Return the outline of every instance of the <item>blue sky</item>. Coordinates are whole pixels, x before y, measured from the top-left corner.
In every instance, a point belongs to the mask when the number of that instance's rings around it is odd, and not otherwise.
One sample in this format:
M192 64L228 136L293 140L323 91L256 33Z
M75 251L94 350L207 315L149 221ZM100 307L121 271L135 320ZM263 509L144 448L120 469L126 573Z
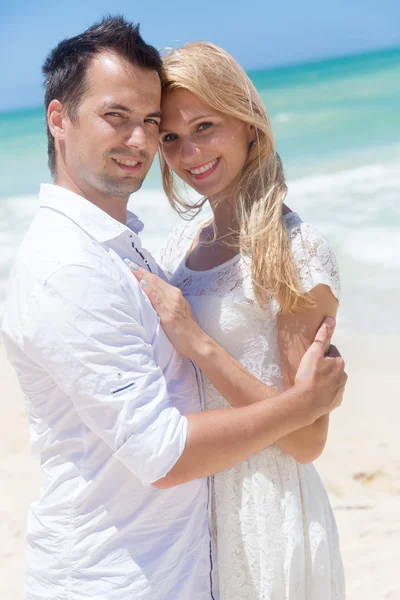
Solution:
M380 48L400 46L400 0L283 0L279 2L264 0L202 0L198 2L191 0L145 0L138 2L131 0L66 0L57 4L50 0L22 1L14 0L2 13L0 28L0 54L2 63L0 89L0 110L39 105L42 101L41 76L41 65L48 51L62 39L77 34L107 13L123 14L129 19L140 22L143 37L158 48L176 46L190 40L207 39L223 47L233 54L246 69L252 69L362 52Z

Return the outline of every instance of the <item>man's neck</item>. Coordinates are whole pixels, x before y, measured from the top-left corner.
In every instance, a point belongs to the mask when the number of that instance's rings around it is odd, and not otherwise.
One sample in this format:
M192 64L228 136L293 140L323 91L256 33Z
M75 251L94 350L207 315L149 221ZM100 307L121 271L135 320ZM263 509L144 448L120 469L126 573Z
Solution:
M130 196L119 197L107 196L93 189L93 188L82 185L77 185L67 174L56 174L54 178L54 184L64 188L84 198L95 205L113 218L121 223L125 224L127 215L127 204Z

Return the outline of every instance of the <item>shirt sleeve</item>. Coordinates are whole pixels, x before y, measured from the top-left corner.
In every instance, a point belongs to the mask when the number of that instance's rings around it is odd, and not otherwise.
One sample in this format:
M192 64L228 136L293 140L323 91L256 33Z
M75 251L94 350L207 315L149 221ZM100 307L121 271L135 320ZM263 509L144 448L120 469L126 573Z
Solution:
M139 309L133 293L129 297L122 281L113 275L86 265L79 264L63 266L49 278L40 293L36 295L27 314L24 330L28 332L24 341L25 352L51 376L59 386L71 399L81 420L109 446L115 456L137 477L145 484L150 484L165 476L169 472L184 450L187 432L187 420L170 401L165 376L155 360L151 342L155 331L145 331Z

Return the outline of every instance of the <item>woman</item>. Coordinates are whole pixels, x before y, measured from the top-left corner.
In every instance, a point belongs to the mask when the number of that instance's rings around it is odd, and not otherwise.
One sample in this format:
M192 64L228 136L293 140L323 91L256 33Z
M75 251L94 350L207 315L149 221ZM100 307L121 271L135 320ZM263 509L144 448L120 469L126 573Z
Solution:
M287 190L281 162L275 150L269 119L258 93L242 69L228 53L208 43L193 43L168 53L164 58L165 74L160 135L161 148L160 157L164 189L173 207L181 213L194 208L185 202L176 184L175 175L201 195L197 210L208 201L214 216L210 219L195 219L181 226L172 234L162 255L162 264L171 278L170 282L182 290L202 328L261 380L279 390L292 383L301 358L325 314L335 314L338 305L339 281L336 261L325 239L283 204ZM336 527L327 496L312 462L322 452L328 431L328 416L307 427L283 438L274 446L234 468L214 476L212 490L212 530L214 553L214 585L221 600L327 600L344 598L344 580ZM226 403L209 382L203 377L205 407L209 409L225 407Z

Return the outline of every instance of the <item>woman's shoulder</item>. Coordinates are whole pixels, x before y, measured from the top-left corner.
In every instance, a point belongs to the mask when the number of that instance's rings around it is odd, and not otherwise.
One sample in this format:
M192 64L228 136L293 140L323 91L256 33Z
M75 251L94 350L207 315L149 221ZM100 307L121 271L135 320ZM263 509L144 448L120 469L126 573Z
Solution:
M302 219L298 213L290 211L283 215L284 220L289 239L292 244L298 244L307 248L308 244L314 248L315 244L322 245L330 245L324 234L314 225Z
M167 238L166 242L162 247L159 254L160 265L169 279L190 248L192 243L195 238L198 231L206 219L203 215L199 215L190 220L184 220L174 228Z
M284 215L284 219L293 255L298 267L302 284L305 290L309 291L321 283L329 286L336 297L339 298L340 294L340 280L338 263L334 252L329 242L326 237L318 228L311 224L302 220L300 216L294 212L289 212Z

